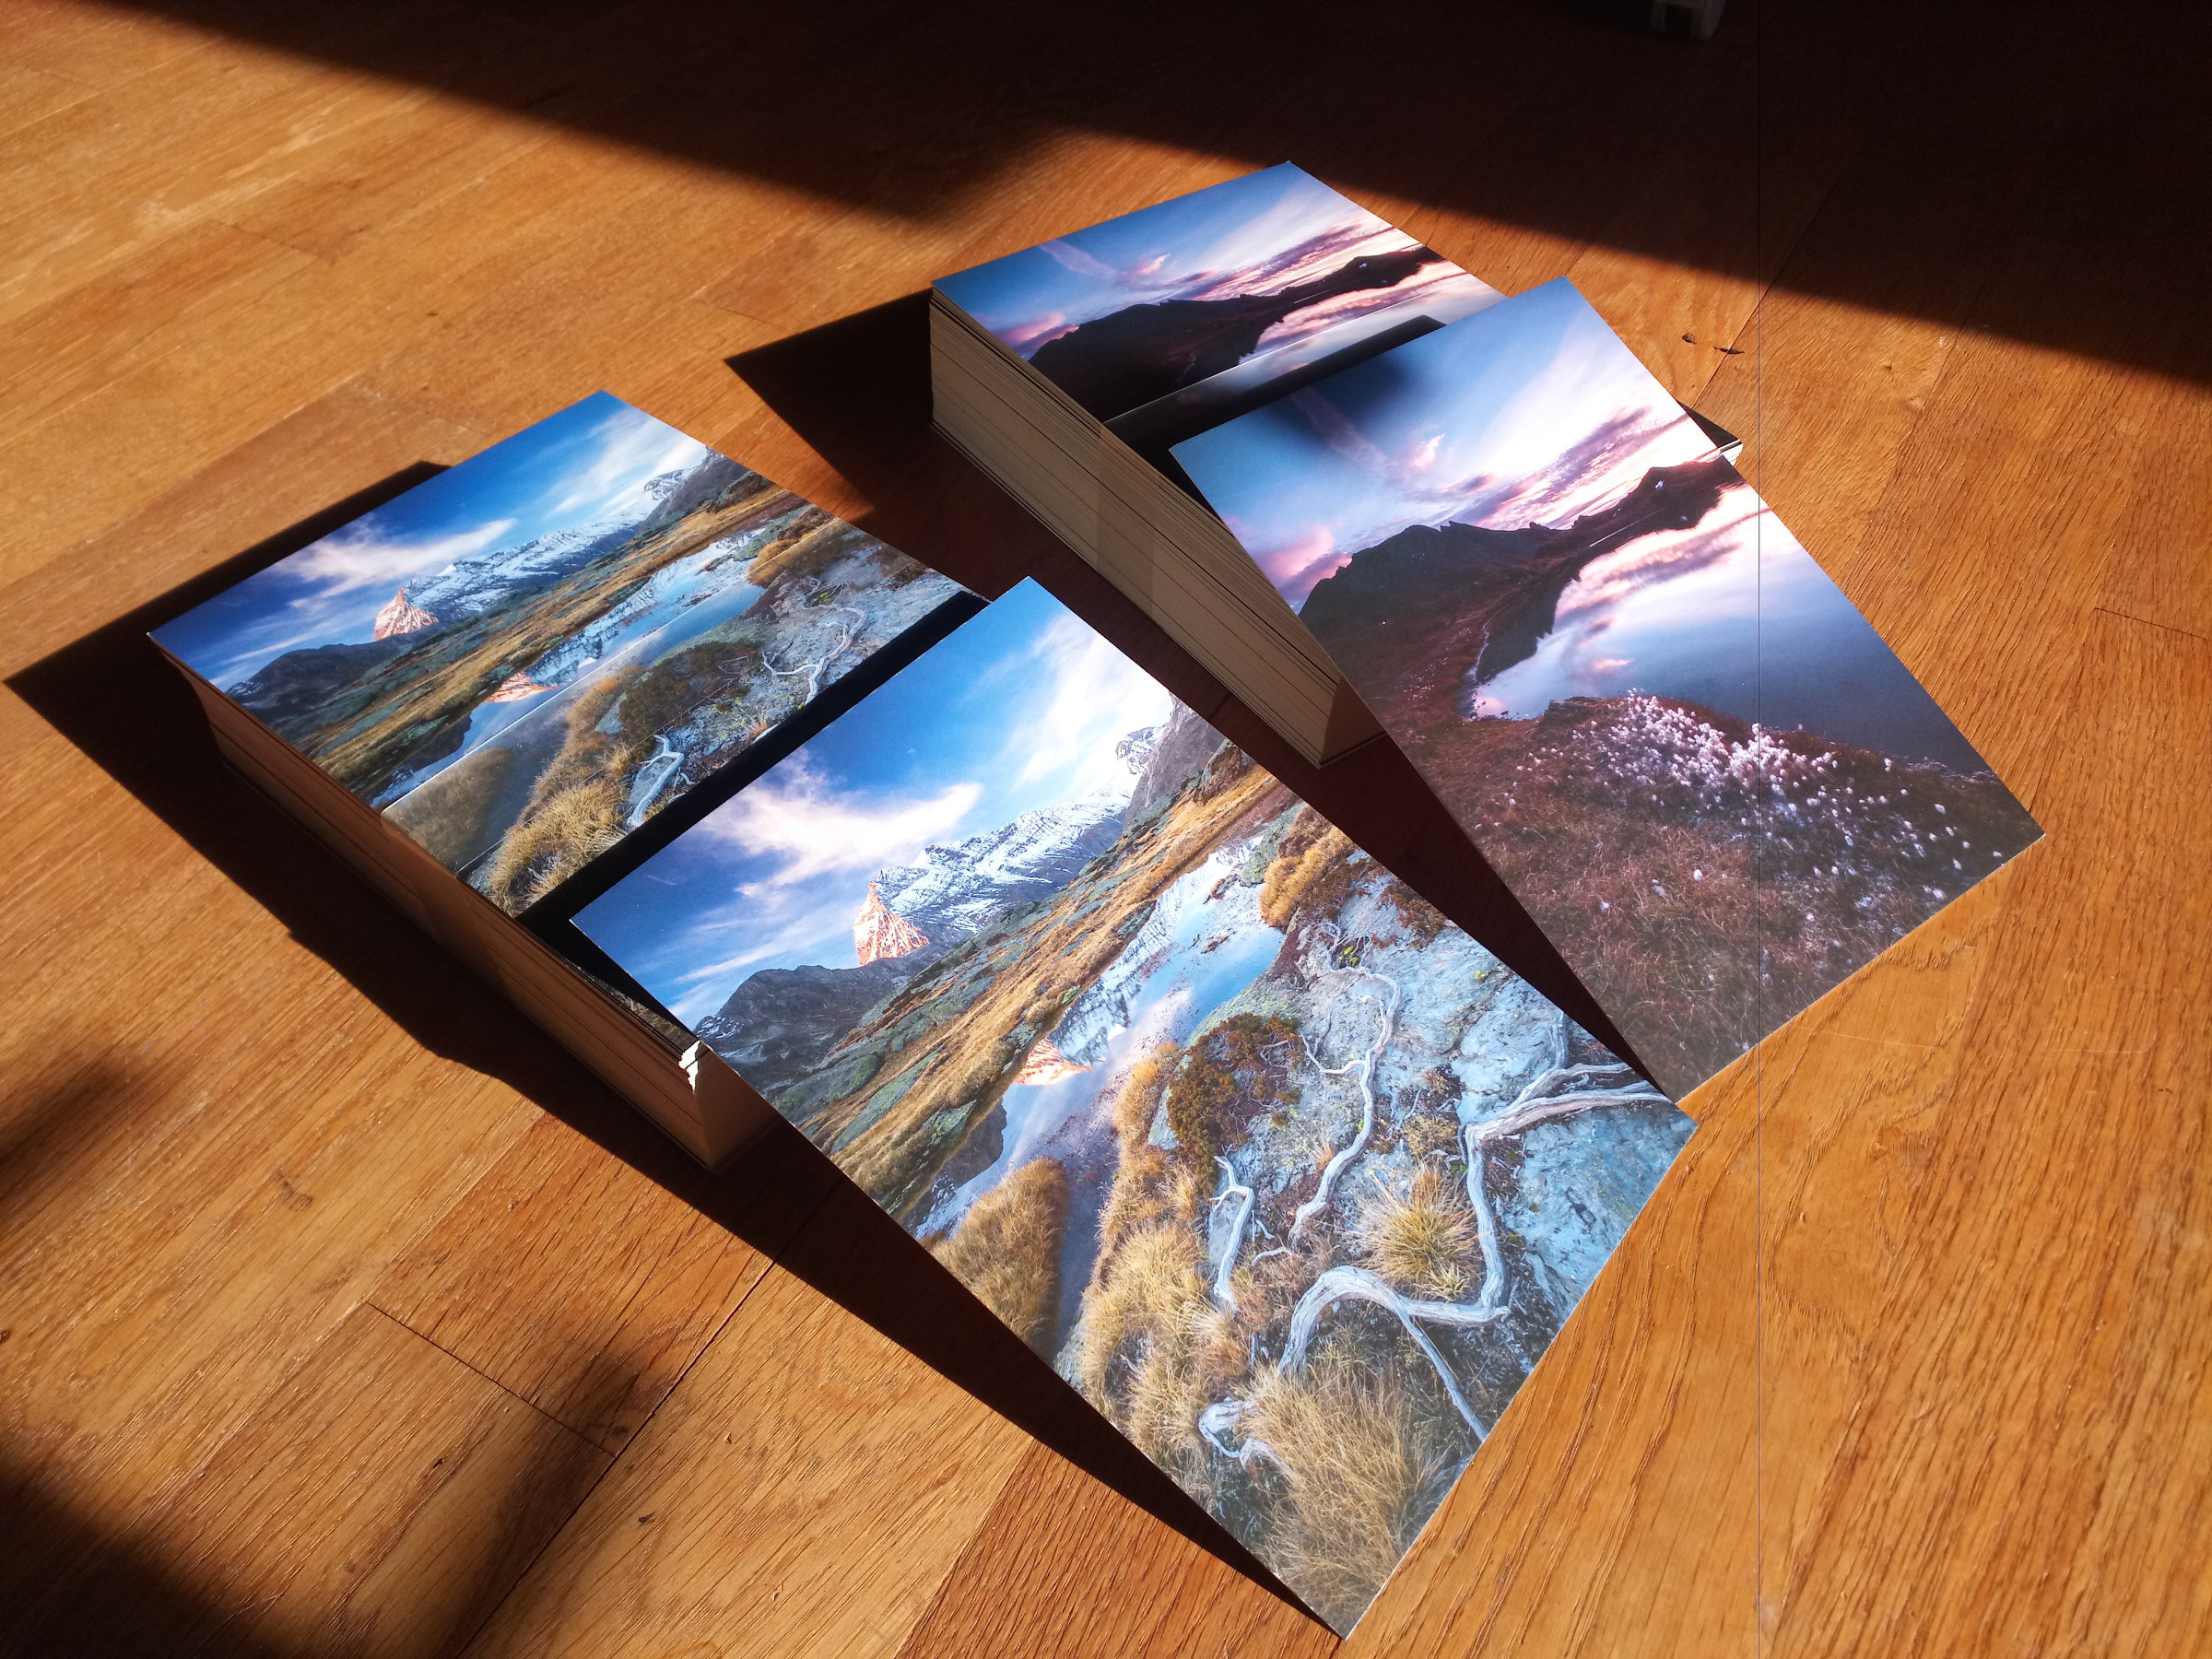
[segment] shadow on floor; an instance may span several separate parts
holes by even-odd
[[[183,680],[146,640],[146,631],[442,469],[422,463],[318,513],[12,676],[7,682],[31,707],[426,1049],[500,1080],[791,1272],[1132,1502],[1296,1606],[1277,1580],[1132,1446],[797,1132],[782,1125],[722,1171],[706,1171],[223,765]],[[66,1559],[90,1563],[58,1606],[100,1607],[85,1623],[72,1611],[44,1635],[36,1652],[197,1653],[212,1615],[184,1617],[190,1595],[120,1545],[88,1534]],[[53,1114],[31,1114],[7,1154],[0,1204],[36,1185],[42,1147],[84,1116],[65,1101]],[[21,1485],[0,1524],[18,1538],[41,1538],[47,1499]]]
[[[1390,215],[1434,206],[1479,222],[1453,253],[1513,290],[1588,244],[1743,278],[1765,271],[1793,291],[2200,379],[2212,377],[2212,346],[2202,330],[2173,326],[2212,272],[2212,217],[2201,213],[2201,179],[2212,175],[2212,124],[2194,114],[2212,40],[2212,9],[2177,0],[2116,0],[2094,10],[1994,0],[1932,6],[1916,0],[1732,0],[1716,37],[1702,45],[1652,36],[1634,0],[1394,0],[1349,8],[1294,1],[1267,12],[1154,4],[853,3],[761,8],[677,1],[358,7],[324,0],[134,0],[138,9],[297,56],[343,65],[818,196],[831,219],[841,206],[921,224],[998,187],[1047,146],[1089,131],[1221,160],[1224,172],[1292,159]],[[1017,219],[979,259],[1072,229],[1089,217],[1055,206],[1049,219]],[[732,249],[740,268],[763,251]]]

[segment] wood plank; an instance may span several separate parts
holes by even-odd
[[[87,83],[17,61],[0,64],[0,135],[6,135],[94,96],[97,89]]]
[[[168,1504],[146,1519],[145,1532],[194,1585],[201,1604],[180,1628],[174,1606],[120,1594],[111,1575],[80,1569],[11,1615],[12,1637],[49,1652],[345,1651],[404,1657],[451,1653],[473,1630],[603,1472],[610,1457],[374,1310],[359,1308],[224,1441]]]
[[[1232,1656],[1326,1654],[1339,1646],[1335,1634],[1291,1602],[1240,1573],[1041,1445],[1030,1445],[939,1592],[899,1651],[900,1659],[998,1653],[1121,1655],[1200,1652]]]
[[[526,1131],[425,1236],[402,1255],[370,1294],[374,1306],[594,1444],[617,1453],[659,1405],[769,1267],[769,1256],[559,1120],[543,1116]],[[785,1242],[821,1191],[789,1174],[785,1158],[765,1177],[750,1172],[724,1183],[771,1250]]]
[[[643,189],[643,179],[562,147],[532,150],[414,218],[393,235],[365,242],[343,262],[310,265],[276,286],[249,316],[233,313],[225,328],[127,372],[11,442],[0,444],[0,465],[18,482],[14,512],[0,531],[0,581],[11,581],[146,506],[181,475],[198,470],[297,409],[334,390],[397,339],[435,327],[440,313],[495,289],[567,240],[596,209]]]
[[[773,1268],[469,1648],[477,1657],[541,1653],[556,1644],[609,1656],[698,1651],[732,1654],[895,1653],[1023,1461],[1028,1437],[784,1268]],[[889,1227],[856,1192],[827,1207],[807,1229],[860,1229],[863,1251],[844,1250],[843,1273],[869,1271],[865,1256]]]
[[[107,92],[159,69],[179,69],[184,61],[215,46],[215,38],[208,31],[140,10],[83,5],[76,0],[11,0],[8,21],[9,59],[14,65],[77,81]]]
[[[13,1149],[0,1206],[0,1325],[13,1332],[0,1389],[10,1469],[101,1524],[123,1525],[165,1495],[228,1430],[241,1409],[342,1317],[389,1262],[525,1127],[534,1111],[507,1086],[428,1052],[236,885],[58,735],[18,752],[6,830],[12,845],[45,850],[11,896],[11,947],[0,970],[10,1020],[0,1059],[11,1082],[4,1112]],[[285,906],[316,904],[334,935],[318,941],[403,1014],[419,995],[499,1026],[512,1016],[265,809],[241,798],[232,809],[258,847],[257,891]],[[37,1541],[21,1544],[3,1571],[38,1575]],[[131,915],[129,929],[88,926],[86,917]]]
[[[78,102],[12,135],[0,173],[0,237],[16,250],[0,279],[0,319],[12,318],[50,300],[191,223],[223,214],[311,166],[314,149],[399,107],[421,102],[428,94],[370,76],[337,73],[276,53],[230,51],[214,74],[146,77],[127,96]],[[86,192],[78,182],[96,175],[106,188]],[[187,130],[195,142],[179,147],[171,137]]]
[[[2198,1571],[2212,1518],[2205,1484],[2206,1361],[2212,1343],[2200,1169],[2207,1129],[2194,1083],[2211,1039],[2203,939],[2212,911],[2199,871],[2212,848],[2193,802],[2212,783],[2212,647],[2187,636],[2106,616],[2092,621],[2042,796],[2051,842],[1946,916],[1953,978],[1971,983],[1971,1009],[1915,999],[1865,1009],[1857,1033],[1800,1043],[1786,1067],[1770,1061],[1766,1330],[1782,1376],[1764,1422],[1770,1633],[1777,1652],[1829,1652],[1847,1641],[1887,1652],[2191,1651],[2212,1628],[2212,1600]],[[2119,912],[2140,919],[2124,945],[2100,919]],[[1971,913],[2001,902],[2009,924],[1978,930]]]
[[[31,312],[0,325],[0,349],[13,359],[51,365],[0,411],[0,443],[5,443],[138,367],[196,342],[231,337],[257,312],[271,288],[312,265],[310,254],[214,220],[191,225]]]

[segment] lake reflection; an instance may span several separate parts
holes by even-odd
[[[1853,605],[1769,512],[1756,508],[1732,523],[1641,538],[1593,561],[1560,595],[1551,627],[1528,656],[1473,687],[1465,707],[1475,717],[1525,719],[1541,715],[1554,700],[1574,697],[1609,698],[1638,691],[1689,701],[1777,731],[1799,727],[1901,758],[1932,759],[1966,773],[1985,770],[1985,763]]]

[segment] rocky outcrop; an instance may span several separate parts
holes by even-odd
[[[853,919],[853,933],[856,959],[861,965],[907,956],[931,943],[927,935],[911,923],[885,907],[877,884],[871,881],[866,902]]]
[[[929,958],[923,952],[848,968],[809,966],[758,971],[746,980],[715,1014],[700,1022],[695,1031],[757,1088],[770,1095],[808,1074],[865,1014],[900,988]]]
[[[1637,486],[1607,506],[1560,528],[1535,524],[1507,531],[1455,523],[1406,528],[1359,552],[1314,586],[1299,614],[1402,745],[1419,720],[1405,700],[1457,695],[1456,687],[1479,685],[1528,657],[1554,624],[1559,598],[1590,562],[1648,534],[1688,528],[1703,520],[1742,479],[1725,461],[1716,457],[1647,471]]]
[[[1136,820],[1154,806],[1172,799],[1185,782],[1215,755],[1226,740],[1186,705],[1178,701],[1171,719],[1159,729],[1144,759],[1127,809],[1127,820]]]

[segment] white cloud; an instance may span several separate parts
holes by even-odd
[[[695,465],[708,453],[705,445],[640,411],[626,407],[614,413],[591,434],[599,453],[590,464],[565,476],[566,493],[550,509],[557,517],[590,509],[592,517],[611,516],[623,504],[644,505],[640,488],[645,480],[665,472]]]
[[[768,888],[783,888],[830,872],[872,868],[911,860],[933,841],[952,832],[980,798],[982,787],[973,782],[957,782],[930,796],[874,809],[836,794],[801,763],[785,769],[789,776],[755,784],[705,821],[701,828],[753,854],[783,858],[774,874],[740,890],[749,896]]]
[[[1115,742],[1128,732],[1166,721],[1173,705],[1168,691],[1101,637],[1072,617],[1061,617],[1048,628],[1033,652],[1038,683],[1029,720],[1007,738],[1007,750],[1025,757],[1019,782],[1065,774],[1070,796],[1101,789],[1117,789],[1125,794],[1132,782],[1125,766],[1112,755]]]
[[[286,573],[319,585],[312,595],[293,605],[308,605],[364,588],[396,588],[411,577],[477,553],[500,540],[516,524],[512,518],[500,519],[454,535],[414,539],[389,539],[378,534],[371,519],[333,533],[288,560],[283,567]]]

